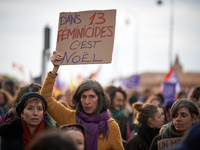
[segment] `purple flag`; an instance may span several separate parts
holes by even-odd
[[[166,82],[164,82],[163,87],[163,93],[162,93],[167,103],[168,100],[169,101],[174,101],[176,92],[176,83]]]
[[[140,76],[138,75],[132,75],[129,79],[121,78],[120,79],[121,83],[127,88],[133,88],[137,90],[139,90],[139,88]]]

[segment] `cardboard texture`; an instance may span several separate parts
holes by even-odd
[[[60,13],[58,29],[56,51],[60,52],[65,58],[61,61],[55,63],[58,65],[65,65],[88,64],[100,64],[109,63],[112,61],[112,57],[114,41],[115,30],[116,14],[116,9],[110,10],[94,10],[90,11],[72,12],[62,12]]]
[[[174,146],[178,144],[182,141],[182,138],[180,137],[176,137],[178,138],[172,138],[159,140],[157,141],[158,149],[159,150],[164,150],[170,147]]]

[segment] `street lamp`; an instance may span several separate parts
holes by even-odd
[[[157,3],[159,5],[163,4],[162,3],[162,0],[158,0]]]
[[[169,63],[170,67],[169,65],[170,69],[172,65],[172,58],[173,44],[173,33],[174,19],[174,0],[170,0],[170,18],[169,33]],[[157,3],[159,5],[161,5],[163,3],[162,0],[158,0]]]

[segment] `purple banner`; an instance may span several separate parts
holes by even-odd
[[[163,87],[163,95],[167,103],[167,101],[173,101],[175,99],[176,87],[176,83],[164,82]]]

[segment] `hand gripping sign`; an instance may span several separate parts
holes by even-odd
[[[116,10],[115,9],[111,10],[95,10],[91,11],[71,12],[60,12],[58,31],[57,36],[57,40],[56,51],[60,52],[64,57],[62,61],[56,62],[56,64],[63,65],[87,64],[97,64],[110,63],[112,60],[112,56],[114,40],[115,29],[116,15]]]

